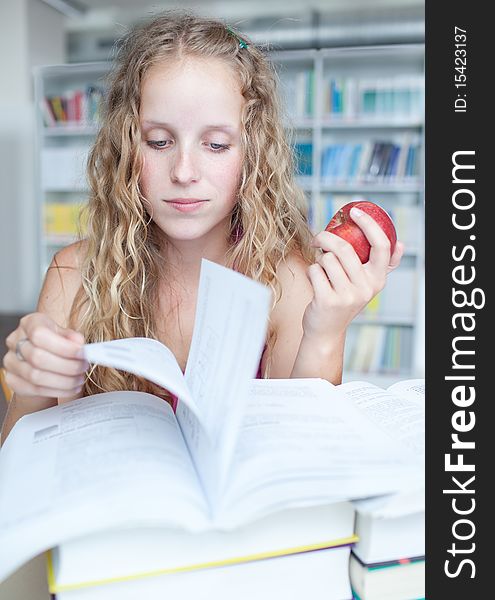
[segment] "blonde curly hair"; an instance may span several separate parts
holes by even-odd
[[[137,26],[124,37],[118,49],[114,66],[109,77],[109,86],[101,126],[89,157],[87,170],[90,187],[90,197],[86,209],[85,255],[82,264],[82,284],[71,310],[71,324],[84,333],[87,343],[134,336],[155,337],[158,285],[164,275],[163,259],[159,259],[159,232],[148,212],[139,188],[142,160],[140,152],[141,135],[139,118],[141,86],[146,73],[153,65],[194,57],[221,59],[237,75],[245,102],[241,118],[241,141],[244,157],[238,192],[238,200],[231,215],[231,247],[227,258],[227,265],[250,277],[271,287],[275,305],[281,294],[276,268],[291,252],[297,252],[309,263],[314,258],[309,243],[311,234],[307,224],[304,193],[295,182],[295,165],[290,141],[283,126],[276,71],[261,49],[219,20],[199,17],[187,11],[163,12],[147,23]],[[130,374],[102,367],[94,367],[90,373],[85,386],[85,395],[112,390],[140,390],[158,393],[154,385]],[[274,335],[270,333],[267,347],[273,347]]]

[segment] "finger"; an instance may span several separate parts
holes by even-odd
[[[313,244],[323,248],[326,252],[330,252],[336,255],[343,269],[351,283],[357,285],[362,281],[364,272],[362,264],[352,245],[347,241],[332,233],[324,231],[314,237]]]
[[[317,258],[317,262],[323,269],[332,287],[336,293],[342,293],[351,285],[352,285],[346,272],[344,269],[342,264],[337,256],[332,252],[327,252]]]
[[[58,332],[54,331],[48,327],[44,326],[37,326],[33,328],[29,326],[25,326],[26,336],[31,344],[36,347],[41,348],[58,356],[69,358],[83,358],[84,356],[82,345],[65,336],[66,330],[57,326]]]
[[[6,369],[7,373],[11,373],[36,386],[63,390],[72,389],[81,385],[85,382],[85,377],[84,373],[79,373],[72,375],[47,371],[43,368],[34,367],[29,363],[25,361],[20,361],[11,350],[5,355],[3,363]]]
[[[63,335],[68,339],[69,339],[73,341],[77,344],[84,345],[85,341],[84,335],[80,332],[76,331],[72,329],[66,329],[59,332]]]
[[[82,387],[78,387],[71,390],[64,390],[35,385],[8,371],[5,376],[6,383],[16,394],[28,396],[39,396],[55,398],[71,398],[82,391]]]
[[[15,352],[16,345],[18,341],[27,337],[24,329],[20,325],[18,328],[9,334],[5,340],[6,345],[9,350],[14,350]]]
[[[314,293],[316,299],[328,297],[330,294],[335,293],[325,271],[317,262],[308,267],[307,274],[313,287]]]
[[[404,253],[405,247],[403,243],[399,241],[397,241],[394,251],[390,259],[389,267],[388,268],[389,272],[393,270],[399,266],[402,257]]]
[[[12,354],[17,362],[25,362],[34,368],[49,372],[71,376],[83,375],[89,368],[89,362],[85,359],[72,359],[58,356],[41,348],[37,347],[32,344],[28,340],[22,344],[22,355],[25,361],[20,361],[14,350],[6,355],[5,360]],[[15,370],[14,365],[10,365],[11,368]]]
[[[390,257],[390,241],[382,229],[370,215],[355,207],[350,210],[350,215],[353,220],[362,230],[369,242],[371,246],[369,262],[373,265],[383,268],[389,265]]]

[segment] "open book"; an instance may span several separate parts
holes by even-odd
[[[169,404],[154,396],[138,392],[111,392],[87,397],[23,417],[15,424],[0,453],[0,581],[32,556],[71,540],[108,531],[148,527],[195,533],[236,530],[271,514],[312,506],[324,506],[350,499],[395,492],[422,476],[422,465],[415,452],[390,429],[386,434],[358,404],[329,383],[318,379],[284,380],[253,380],[262,351],[270,302],[269,290],[239,274],[204,260],[201,275],[193,338],[185,376],[168,349],[159,343],[142,339],[120,340],[86,346],[88,361],[125,369],[164,386],[180,398],[175,415]],[[328,546],[337,531],[329,519],[291,544]],[[273,536],[256,551],[280,555],[290,544],[282,527],[274,525]],[[229,556],[254,551],[254,546],[237,547],[234,543]],[[229,557],[201,555],[198,560],[221,560]]]

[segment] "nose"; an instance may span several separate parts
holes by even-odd
[[[199,167],[192,152],[184,149],[177,149],[172,163],[170,176],[173,183],[186,184],[199,180]]]

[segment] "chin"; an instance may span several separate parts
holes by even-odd
[[[170,227],[170,223],[168,226],[161,226],[157,223],[165,238],[171,241],[184,242],[192,242],[200,239],[207,235],[212,229],[204,226],[202,227],[197,223],[184,223],[177,227]]]

